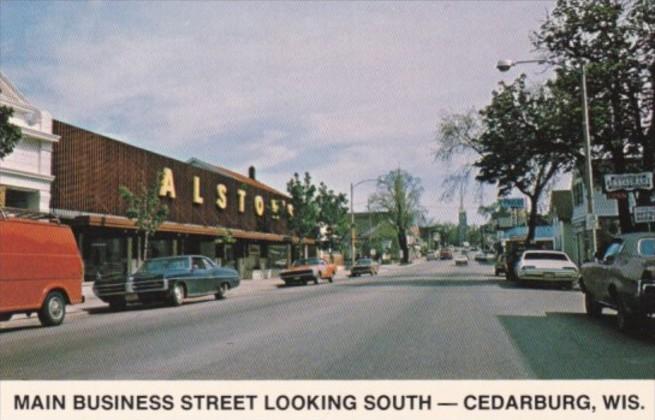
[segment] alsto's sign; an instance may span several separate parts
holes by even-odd
[[[641,173],[611,174],[605,175],[605,186],[607,192],[622,191],[620,190],[631,191],[640,189],[643,190],[653,190],[653,172],[643,172]]]
[[[160,186],[159,197],[168,197],[172,199],[176,199],[176,191],[173,173],[170,168],[164,168],[162,181]],[[217,208],[222,210],[226,209],[230,200],[228,196],[228,188],[223,184],[218,183],[215,188],[215,195],[214,202]],[[271,199],[270,205],[270,209],[273,214],[280,214],[281,210],[286,212],[288,216],[293,217],[293,205],[282,200]],[[193,176],[193,204],[200,205],[205,203],[205,197],[201,196],[200,185],[200,178],[197,176]],[[236,196],[232,196],[237,200],[239,213],[245,213],[248,194],[246,190],[239,188],[236,192]],[[264,216],[266,207],[263,197],[260,195],[255,195],[252,199],[256,215],[260,217]]]

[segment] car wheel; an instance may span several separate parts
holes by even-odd
[[[169,302],[171,306],[179,306],[183,303],[185,293],[184,286],[180,283],[175,283],[172,288],[170,294]]]
[[[219,287],[219,288],[216,294],[215,293],[215,298],[218,300],[224,299],[226,294],[229,289],[229,285],[226,283],[222,283]]]
[[[602,305],[595,301],[590,293],[585,293],[585,310],[588,315],[595,318],[599,317],[602,313]]]
[[[317,285],[319,284],[319,280],[320,276],[316,277],[314,279],[314,284]]]
[[[328,281],[329,283],[333,283],[333,276],[329,276],[331,277],[328,277]]]
[[[50,292],[47,296],[41,308],[38,313],[38,318],[44,326],[54,326],[59,325],[63,322],[65,315],[66,300],[61,292]]]
[[[618,329],[622,332],[627,332],[633,329],[635,325],[635,318],[632,314],[628,313],[627,309],[620,296],[617,300],[617,325]]]
[[[126,307],[126,301],[122,300],[113,300],[108,302],[111,311],[121,311],[125,309]]]

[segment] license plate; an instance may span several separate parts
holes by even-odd
[[[545,273],[544,276],[545,279],[553,279],[555,277],[553,273]]]
[[[134,293],[130,293],[132,294],[127,294],[125,298],[127,302],[133,302],[138,301],[138,295]]]

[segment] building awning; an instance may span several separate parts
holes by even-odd
[[[300,238],[286,235],[237,229],[170,222],[164,222],[157,231],[160,232],[219,237],[231,236],[237,239],[260,240],[264,241],[290,243],[298,243]],[[73,226],[79,226],[100,227],[112,229],[125,229],[136,230],[135,222],[129,219],[122,217],[106,215],[86,215],[73,218]],[[315,244],[315,240],[307,238],[303,238],[302,243],[310,245]]]

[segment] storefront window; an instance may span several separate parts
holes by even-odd
[[[85,281],[93,281],[98,274],[104,277],[111,276],[121,276],[125,274],[127,265],[126,258],[126,238],[110,238],[88,235],[84,239],[82,254],[85,266]]]

